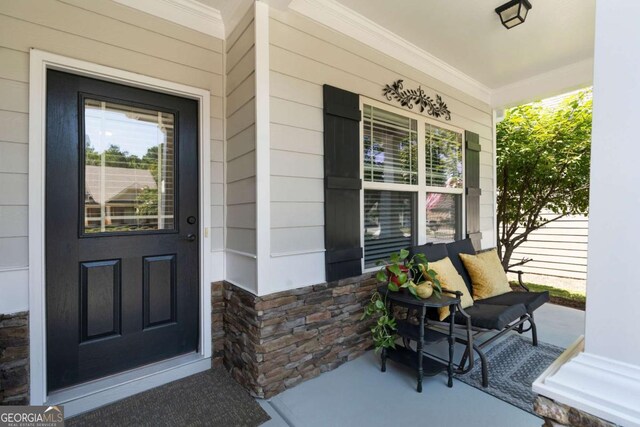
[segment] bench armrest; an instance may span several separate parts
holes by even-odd
[[[523,288],[524,290],[528,292],[530,291],[529,289],[524,283],[522,279],[522,274],[523,276],[524,272],[520,270],[508,270],[507,268],[506,272],[517,273],[518,275],[518,280],[519,286]]]

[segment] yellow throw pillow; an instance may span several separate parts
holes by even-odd
[[[473,305],[473,300],[468,289],[467,288],[462,277],[455,268],[450,259],[448,257],[441,260],[429,263],[428,267],[436,272],[437,274],[436,278],[440,281],[441,287],[450,291],[461,291],[463,294],[461,298],[461,306],[463,309]],[[438,308],[439,318],[441,322],[448,317],[450,313],[449,307]]]
[[[461,254],[459,255],[472,281],[473,295],[473,300],[479,300],[503,294],[511,291],[507,277],[495,249],[475,255]]]

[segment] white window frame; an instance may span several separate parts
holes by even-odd
[[[465,198],[466,178],[465,167],[466,163],[464,133],[463,129],[431,118],[426,116],[360,95],[359,106],[362,116],[360,121],[359,144],[359,157],[360,177],[362,181],[362,187],[360,191],[361,246],[364,250],[365,245],[364,222],[364,190],[378,190],[416,193],[416,206],[417,212],[413,214],[418,216],[415,221],[417,225],[417,245],[427,244],[426,221],[426,205],[427,193],[436,193],[459,194],[461,198],[461,235],[466,237],[466,203]],[[418,174],[417,185],[373,182],[364,180],[364,104],[388,111],[417,121],[418,165]],[[462,188],[458,189],[426,185],[426,156],[425,127],[426,123],[445,129],[453,131],[462,135]],[[376,271],[378,267],[365,268],[364,252],[361,261],[363,273]]]

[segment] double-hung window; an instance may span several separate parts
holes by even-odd
[[[387,259],[391,253],[418,243],[451,241],[459,239],[462,233],[463,199],[462,195],[464,187],[462,137],[462,132],[429,121],[421,116],[397,112],[378,103],[365,101],[363,105],[362,140],[363,215],[364,269],[376,267],[376,261]]]

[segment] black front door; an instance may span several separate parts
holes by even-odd
[[[46,254],[47,381],[49,392],[197,350],[199,333],[198,154],[198,106],[196,101],[56,71],[48,70],[47,77],[46,175]]]

